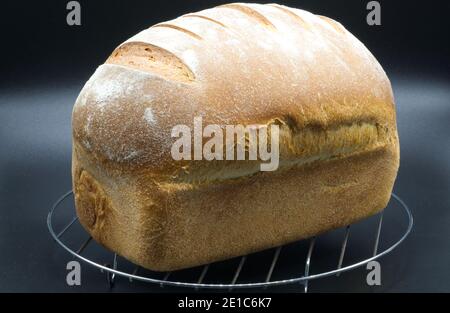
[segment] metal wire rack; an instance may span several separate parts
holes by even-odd
[[[83,255],[86,248],[94,241],[85,231],[87,238],[75,248],[69,247],[70,243],[64,242],[63,238],[74,226],[78,221],[78,217],[73,217],[57,233],[54,228],[54,213],[61,208],[62,203],[73,196],[73,192],[69,191],[59,198],[54,204],[47,217],[47,224],[50,234],[57,243],[73,256],[82,261],[99,269],[107,274],[107,280],[111,287],[114,283],[117,275],[128,278],[130,282],[137,281],[158,284],[162,287],[167,286],[189,287],[197,289],[203,288],[218,289],[256,288],[298,283],[302,283],[304,287],[304,292],[308,292],[308,281],[334,275],[338,276],[342,273],[362,266],[387,254],[396,248],[409,234],[413,225],[413,217],[408,207],[402,199],[393,193],[390,203],[394,200],[398,203],[397,208],[401,208],[403,218],[406,218],[407,225],[398,238],[382,251],[378,253],[383,221],[384,211],[379,213],[374,236],[366,239],[373,238],[373,251],[369,257],[354,262],[348,265],[343,266],[352,225],[345,226],[343,239],[340,244],[339,257],[334,268],[324,270],[314,274],[310,274],[313,251],[318,237],[310,237],[303,272],[297,270],[288,277],[284,279],[272,280],[272,276],[279,259],[283,246],[275,247],[267,272],[260,274],[258,280],[239,283],[240,276],[249,256],[246,255],[239,257],[239,261],[231,277],[228,281],[217,283],[205,283],[204,281],[209,272],[211,264],[204,265],[197,279],[193,281],[171,279],[173,272],[159,273],[148,275],[139,274],[143,269],[136,265],[130,263],[134,269],[129,271],[118,269],[118,255],[114,254],[111,263],[95,261]],[[97,244],[98,249],[105,249]],[[72,211],[74,211],[72,200]]]

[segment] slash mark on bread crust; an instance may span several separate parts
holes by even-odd
[[[270,28],[275,29],[275,26],[263,15],[259,12],[247,6],[240,4],[233,3],[231,4],[227,4],[218,6],[218,8],[227,8],[237,10],[258,21],[262,24]]]
[[[202,37],[195,33],[184,28],[174,25],[166,23],[161,23],[153,26],[152,27],[152,28],[157,27],[164,27],[173,29],[184,33],[196,39],[200,40],[204,39]]]
[[[182,16],[182,17],[186,17],[199,18],[206,20],[207,20],[216,24],[220,25],[222,27],[227,28],[227,26],[220,22],[211,18],[204,16],[196,14],[187,14]]]
[[[120,65],[139,70],[153,73],[168,79],[184,82],[191,82],[195,80],[195,76],[191,69],[179,58],[171,52],[158,46],[142,42],[128,42],[117,48],[106,61],[105,63]]]
[[[325,16],[317,15],[316,16],[318,17],[329,24],[332,27],[337,31],[344,34],[345,32],[345,30],[342,25],[339,24],[339,23],[332,19]]]
[[[266,4],[269,6],[277,9],[292,17],[293,18],[300,24],[304,27],[307,28],[309,28],[309,26],[307,22],[305,22],[305,20],[295,13],[289,9],[283,6],[281,6],[277,4]]]

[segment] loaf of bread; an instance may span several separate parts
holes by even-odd
[[[366,47],[339,23],[329,18],[280,5],[234,3],[184,15],[171,21],[158,24],[144,30],[117,47],[103,65],[99,66],[80,93],[73,110],[73,183],[77,213],[82,224],[95,240],[120,255],[148,269],[165,271],[191,267],[250,253],[312,236],[351,223],[379,212],[388,204],[399,164],[399,148],[393,95],[390,83],[383,69]],[[276,169],[261,170],[261,159],[232,160],[218,157],[212,160],[194,157],[179,159],[173,157],[174,129],[177,125],[193,126],[195,118],[201,118],[202,125],[258,125],[260,130],[278,125],[279,160]],[[244,149],[247,154],[252,140],[246,133]]]

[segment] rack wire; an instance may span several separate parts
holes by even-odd
[[[303,273],[295,272],[288,279],[272,280],[272,276],[279,259],[283,246],[275,247],[267,273],[262,273],[259,279],[252,282],[238,283],[240,275],[247,261],[248,255],[239,257],[239,263],[229,281],[221,283],[204,283],[205,278],[208,274],[211,264],[204,265],[196,282],[171,279],[173,272],[165,272],[161,279],[147,275],[140,275],[141,268],[135,264],[133,271],[118,270],[118,256],[114,253],[111,264],[104,262],[97,262],[83,255],[86,248],[93,242],[92,237],[87,234],[87,238],[76,248],[71,248],[68,243],[63,241],[64,235],[71,230],[78,221],[78,217],[74,216],[59,232],[55,231],[53,224],[54,213],[60,208],[62,203],[73,196],[73,192],[69,191],[59,198],[54,204],[47,217],[47,225],[52,238],[64,249],[76,258],[107,273],[107,282],[111,287],[115,282],[116,275],[128,278],[130,282],[137,281],[158,284],[162,287],[166,286],[189,287],[197,289],[203,288],[218,289],[256,288],[298,283],[302,283],[304,287],[304,292],[308,292],[308,281],[334,275],[338,276],[342,273],[360,267],[393,251],[399,244],[403,242],[410,232],[413,226],[413,218],[409,208],[401,198],[392,192],[392,198],[400,205],[407,220],[407,226],[399,238],[383,251],[378,252],[383,222],[384,211],[379,213],[373,246],[373,252],[369,257],[345,266],[343,265],[352,224],[346,226],[344,238],[340,246],[339,257],[335,268],[319,272],[314,274],[310,274],[313,252],[317,238],[313,237],[309,239],[309,245]],[[99,249],[105,249],[99,245],[97,245]]]

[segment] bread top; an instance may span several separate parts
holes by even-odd
[[[397,140],[394,101],[390,83],[381,66],[364,45],[336,21],[301,10],[274,4],[254,4],[234,3],[184,15],[171,21],[154,25],[132,37],[117,47],[104,64],[100,66],[85,85],[76,101],[73,112],[73,136],[76,144],[100,161],[115,167],[132,171],[141,170],[182,180],[192,180],[230,178],[254,173],[256,167],[250,162],[237,161],[217,163],[206,161],[174,161],[170,154],[172,143],[171,130],[176,125],[192,125],[194,117],[202,116],[204,125],[211,124],[228,125],[277,124],[281,126],[280,137],[281,164],[289,165],[351,154],[378,148]]]

